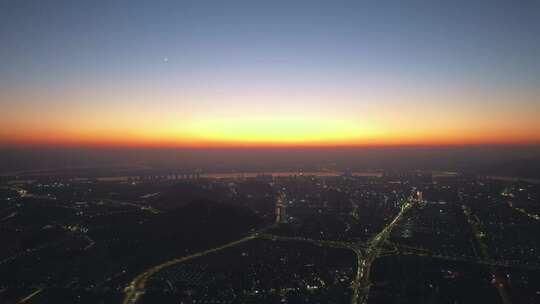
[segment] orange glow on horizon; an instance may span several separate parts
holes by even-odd
[[[411,93],[410,89],[389,93],[383,90],[370,92],[311,92],[277,95],[247,90],[218,93],[214,92],[187,92],[183,95],[174,91],[151,95],[143,92],[123,90],[113,93],[107,91],[90,93],[73,89],[62,92],[14,91],[0,99],[4,105],[0,122],[0,146],[49,146],[130,147],[323,147],[404,146],[508,145],[540,144],[540,125],[537,121],[540,113],[536,95],[531,92],[505,91],[457,92],[434,89]],[[47,108],[42,109],[36,101],[47,102]]]
[[[68,134],[60,135],[55,133],[48,136],[25,134],[9,137],[3,136],[0,146],[23,147],[33,146],[50,147],[64,147],[131,148],[310,148],[343,147],[383,147],[406,146],[458,146],[491,145],[540,145],[540,139],[536,138],[509,136],[466,136],[460,137],[452,134],[411,137],[390,137],[346,139],[304,140],[300,139],[292,140],[273,141],[263,138],[250,138],[221,140],[217,139],[177,138],[154,136],[139,136],[131,134],[112,134],[108,135],[94,134]]]

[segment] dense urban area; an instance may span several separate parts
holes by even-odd
[[[105,177],[81,177],[57,174],[2,176],[0,186],[0,303],[331,303],[373,304],[384,303],[540,303],[540,185],[537,181],[445,172],[411,171],[389,171],[347,172],[204,173],[199,171],[157,172],[141,175]]]

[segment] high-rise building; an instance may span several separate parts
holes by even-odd
[[[288,221],[286,211],[287,204],[286,201],[286,197],[284,193],[280,192],[277,199],[276,204],[276,223],[287,223]]]

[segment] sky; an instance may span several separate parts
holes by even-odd
[[[218,147],[301,146],[361,146],[517,144],[540,144],[540,1],[533,1],[255,1],[58,1],[0,0],[0,146]]]

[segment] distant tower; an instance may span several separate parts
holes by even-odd
[[[423,201],[423,195],[422,191],[417,191],[417,200],[421,202]]]
[[[287,223],[286,206],[286,197],[284,193],[280,192],[277,199],[276,204],[276,223],[280,224],[281,223]]]

